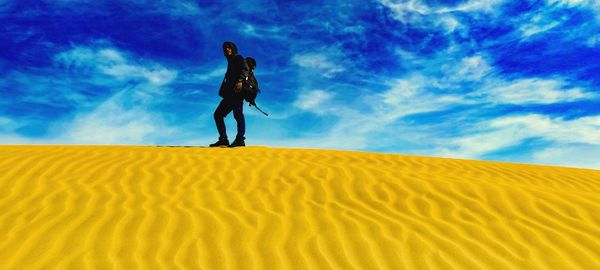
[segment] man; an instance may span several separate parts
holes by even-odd
[[[244,60],[243,56],[239,55],[236,47],[234,43],[227,41],[222,44],[224,55],[228,62],[226,74],[219,91],[219,95],[223,98],[213,114],[219,135],[219,140],[215,143],[211,144],[210,147],[228,146],[231,147],[245,146],[245,119],[243,113],[243,96],[241,92],[243,80],[247,77],[248,71],[248,67]],[[237,124],[237,134],[235,140],[230,144],[226,133],[226,129],[224,119],[232,110]]]

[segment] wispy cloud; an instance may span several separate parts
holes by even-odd
[[[501,5],[507,1],[505,0],[471,0],[464,2],[455,7],[441,9],[446,12],[456,11],[473,12],[497,12],[497,8]]]
[[[86,47],[77,47],[58,54],[54,58],[57,63],[66,65],[67,68],[73,68],[82,69],[86,71],[90,70],[99,72],[103,74],[111,76],[118,80],[144,79],[147,82],[153,85],[164,85],[174,80],[177,76],[177,72],[168,69],[156,64],[146,65],[139,63],[133,63],[124,56],[122,52],[112,48],[95,49]]]
[[[461,59],[457,66],[454,67],[454,71],[450,74],[448,74],[456,79],[470,81],[479,81],[485,76],[491,73],[493,69],[488,62],[483,56],[479,55],[474,55],[472,56],[468,56]]]
[[[219,80],[219,78],[223,78],[225,73],[226,73],[226,66],[220,66],[218,67],[213,69],[202,73],[198,73],[188,74],[185,78],[181,78],[177,81],[181,82],[182,80],[188,82],[203,82],[210,81]]]
[[[315,52],[311,53],[297,54],[292,57],[292,62],[297,65],[306,69],[312,70],[312,71],[328,78],[330,78],[339,73],[344,71],[345,67],[341,65],[335,55],[324,53]]]
[[[592,47],[592,48],[596,47],[600,45],[600,34],[599,34],[592,36],[587,39],[586,44],[588,47]]]
[[[116,82],[114,86],[122,88],[91,111],[83,111],[74,117],[72,122],[63,124],[65,131],[57,140],[74,143],[99,144],[134,144],[155,143],[162,138],[167,138],[173,134],[174,130],[164,121],[160,112],[155,112],[150,109],[152,105],[161,102],[160,97],[166,93],[163,88],[175,80],[178,71],[168,69],[157,63],[135,61],[126,53],[114,48],[93,48],[82,46],[77,46],[70,50],[57,54],[54,60],[71,68],[87,70],[93,73],[111,76]],[[136,84],[131,84],[132,79]]]
[[[148,110],[147,106],[134,105],[128,104],[128,100],[135,97],[131,97],[136,94],[134,89],[127,89],[120,92],[104,102],[92,111],[77,115],[72,122],[65,124],[65,133],[54,141],[78,144],[140,144],[157,143],[175,134],[176,129],[166,124],[159,113]]]
[[[388,0],[379,0],[379,3],[388,8],[393,12],[394,18],[404,23],[417,23],[427,21],[429,21],[429,17],[434,17],[447,19],[450,17],[443,17],[454,12],[477,13],[492,13],[497,12],[497,8],[504,3],[504,0],[471,0],[455,5],[453,3],[433,5],[421,0],[396,1]],[[457,24],[456,20],[455,22],[451,22],[451,24]]]
[[[174,81],[177,75],[177,71],[165,67],[157,63],[149,61],[137,61],[127,53],[113,47],[103,47],[78,45],[68,50],[56,54],[53,59],[58,66],[67,70],[73,76],[81,76],[91,83],[103,85],[113,88],[108,98],[90,108],[88,103],[79,100],[87,96],[80,91],[70,90],[62,98],[74,95],[69,101],[75,101],[74,114],[61,121],[50,120],[48,124],[58,133],[49,134],[45,141],[51,143],[122,144],[134,144],[155,143],[162,138],[168,138],[174,130],[163,120],[162,113],[151,110],[153,105],[160,104],[166,92],[168,84]],[[15,133],[15,121],[8,118],[2,118],[2,126],[13,127],[5,131],[5,138],[9,141],[37,141],[34,139],[28,139]],[[51,102],[48,97],[39,96],[36,102],[43,104]],[[23,100],[33,101],[34,97],[27,97]],[[31,79],[31,75],[21,75],[25,78]],[[48,80],[54,80],[51,76]]]
[[[600,162],[597,157],[600,156],[600,145],[586,144],[567,144],[563,145],[555,145],[534,153],[531,163],[578,167],[583,168],[600,168]]]
[[[167,11],[170,15],[175,16],[196,16],[201,14],[201,9],[195,1],[183,0],[171,0],[169,1],[159,1],[155,3],[157,6],[157,11]]]
[[[533,21],[530,23],[523,25],[520,26],[520,30],[522,34],[523,38],[527,39],[528,38],[539,33],[542,33],[556,27],[556,26],[560,25],[560,21],[549,21],[545,22],[541,21],[542,16],[536,16],[538,17],[534,17]]]
[[[439,117],[446,111],[462,106],[470,107],[477,106],[493,111],[496,105],[516,105],[529,106],[539,104],[556,104],[595,99],[597,95],[582,87],[572,86],[561,78],[530,78],[512,79],[506,78],[489,63],[486,56],[478,54],[453,60],[446,55],[439,59],[430,59],[417,65],[426,65],[409,75],[388,81],[388,90],[369,96],[362,97],[368,107],[359,109],[343,104],[330,103],[322,107],[316,106],[322,112],[326,109],[334,113],[338,120],[325,134],[320,134],[319,139],[309,137],[292,140],[280,141],[282,145],[291,146],[304,144],[324,148],[353,149],[375,148],[395,142],[397,146],[405,149],[414,148],[417,153],[432,155],[474,158],[483,158],[490,154],[516,146],[529,139],[536,138],[548,141],[553,145],[582,144],[596,145],[600,143],[593,136],[597,118],[580,118],[568,120],[535,114],[521,116],[492,114],[491,118],[478,119],[474,118],[465,123],[460,122],[469,118],[468,112],[458,114],[458,119],[446,123],[434,124],[428,127],[417,124],[402,126],[406,118],[419,114],[433,113],[432,117]],[[329,98],[326,92],[311,93],[315,101],[308,104],[320,104],[320,100]],[[528,150],[532,156],[546,148]],[[403,58],[410,59],[416,56],[402,52]],[[423,146],[436,150],[423,151]],[[446,134],[437,130],[436,126],[445,130]],[[535,159],[550,164],[550,160]],[[447,61],[455,62],[455,64],[441,64]],[[574,134],[569,130],[578,130],[579,134]],[[430,64],[440,68],[429,68]]]
[[[440,151],[440,155],[456,156],[472,158],[480,158],[484,155],[523,143],[527,139],[541,139],[554,145],[549,149],[555,148],[561,145],[573,145],[577,144],[582,145],[600,146],[600,134],[596,131],[600,126],[600,116],[585,117],[572,120],[566,120],[559,118],[552,118],[547,116],[536,114],[506,116],[484,121],[478,124],[479,128],[468,135],[456,138],[450,139],[444,149]],[[548,157],[547,155],[541,154],[546,152],[545,148],[533,152],[540,162],[544,156]]]
[[[242,33],[248,36],[265,39],[285,39],[286,37],[282,31],[282,27],[278,26],[268,26],[256,25],[245,23],[241,28]]]
[[[486,100],[493,103],[506,104],[545,104],[564,103],[595,98],[597,95],[592,92],[587,92],[580,88],[567,88],[564,81],[551,79],[527,78],[511,81],[506,81],[496,84],[492,82],[485,87],[483,91],[476,93],[485,95]]]
[[[414,75],[408,78],[395,80],[390,83],[390,89],[380,94],[377,94],[376,100],[380,99],[384,103],[376,105],[375,110],[378,115],[374,115],[373,118],[386,119],[390,122],[402,117],[414,114],[438,111],[444,110],[456,105],[472,103],[460,95],[436,93],[436,89],[431,87],[431,78],[420,75]]]
[[[301,92],[297,99],[294,103],[294,106],[301,109],[313,112],[318,114],[322,114],[328,111],[329,105],[324,103],[330,100],[333,96],[332,94],[323,90],[310,90]]]
[[[550,5],[556,5],[566,7],[577,7],[575,6],[589,7],[593,6],[596,1],[592,0],[546,0],[546,2]]]
[[[581,21],[581,18],[586,17],[588,12],[595,13],[600,20],[600,2],[592,0],[546,0],[538,7],[510,20],[517,24],[522,41],[526,42],[540,38],[544,38],[546,33],[552,34],[559,39],[554,42],[562,40],[567,41],[585,43],[589,36],[595,34],[595,30],[598,26],[596,22],[590,21]],[[568,32],[564,31],[568,29]]]
[[[426,15],[432,12],[430,7],[418,0],[401,1],[381,0],[380,3],[384,6],[390,9],[394,13],[394,18],[402,22],[407,23],[420,20],[422,16]]]

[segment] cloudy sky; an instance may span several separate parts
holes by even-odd
[[[27,1],[0,0],[0,144],[79,144],[208,145],[218,138],[212,115],[220,99],[217,94],[226,66],[220,46],[224,40],[236,42],[242,55],[257,58],[257,75],[262,91],[256,103],[271,115],[267,117],[246,106],[247,145],[340,149],[595,168],[600,169],[600,2],[593,0],[465,0],[293,1],[205,1],[171,0],[151,1],[49,0]],[[235,122],[231,114],[226,121],[230,138],[235,136]]]

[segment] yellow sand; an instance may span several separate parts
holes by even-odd
[[[104,146],[0,146],[0,269],[359,269],[600,269],[600,171],[579,169],[344,151],[311,150],[252,147],[229,149],[170,147]]]

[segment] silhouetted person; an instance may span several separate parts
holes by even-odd
[[[210,145],[210,147],[225,146],[235,147],[238,146],[245,146],[245,121],[243,113],[243,103],[244,99],[241,92],[242,88],[242,84],[248,73],[248,67],[244,60],[243,56],[239,55],[236,47],[234,43],[227,41],[222,44],[224,55],[228,61],[227,70],[219,91],[219,95],[223,98],[213,114],[219,135],[219,140],[215,143]],[[224,119],[232,110],[237,124],[237,134],[235,139],[230,146],[227,136]]]

